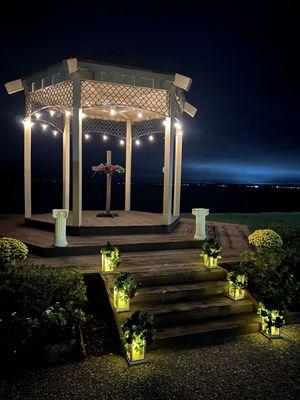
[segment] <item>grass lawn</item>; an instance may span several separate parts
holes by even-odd
[[[251,230],[268,228],[280,231],[293,230],[300,230],[300,212],[264,212],[262,213],[211,213],[207,218],[208,220],[220,222],[227,222],[232,223],[243,224],[248,225]],[[182,214],[182,217],[194,218],[193,214]]]

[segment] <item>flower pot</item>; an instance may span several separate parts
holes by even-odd
[[[261,317],[261,323],[262,327],[261,332],[267,337],[271,339],[281,338],[280,332],[280,328],[275,326],[275,321],[279,314],[277,310],[272,310],[268,312],[271,313],[272,324],[270,327],[268,324],[269,320],[270,320],[268,316],[266,317]]]
[[[112,257],[109,257],[103,254],[102,255],[102,272],[105,273],[113,273],[115,269],[115,264],[112,260]]]
[[[136,365],[138,364],[142,364],[146,362],[145,356],[146,352],[146,345],[145,340],[139,338],[133,339],[132,344],[126,344],[126,358],[130,366]]]
[[[232,282],[228,282],[228,296],[232,299],[236,301],[241,300],[245,298],[245,290],[239,287],[236,287]]]
[[[125,292],[125,291],[118,289],[115,286],[114,291],[114,306],[116,310],[116,312],[121,312],[128,311],[130,308],[130,299],[126,293]]]
[[[218,258],[216,257],[217,258],[206,256],[204,258],[204,263],[207,268],[214,268],[218,267]]]

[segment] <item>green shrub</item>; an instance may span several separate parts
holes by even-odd
[[[275,309],[282,311],[291,305],[299,294],[299,284],[293,273],[299,266],[299,255],[292,250],[288,249],[279,248],[277,249],[263,249],[259,252],[245,252],[242,264],[247,272],[249,289],[252,294],[270,310]]]
[[[48,343],[55,343],[75,337],[76,329],[86,323],[86,316],[84,310],[87,301],[86,288],[79,270],[70,268],[27,265],[17,268],[13,268],[0,274],[0,356],[12,357],[17,353],[25,350],[30,352],[31,347],[42,346]]]
[[[261,229],[254,231],[248,238],[249,244],[257,248],[269,248],[269,249],[281,247],[283,243],[282,239],[279,234],[274,231],[270,229]]]

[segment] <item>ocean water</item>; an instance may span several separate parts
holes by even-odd
[[[282,185],[266,185],[262,186],[252,185],[243,185],[183,184],[181,190],[181,212],[190,212],[192,208],[202,207],[209,208],[211,212],[245,212],[300,211],[300,186]],[[32,185],[32,193],[33,213],[49,212],[54,208],[60,208],[62,201],[62,181],[50,180],[33,180]],[[132,184],[132,209],[136,210],[154,212],[162,212],[163,189],[162,185],[140,184]],[[0,199],[0,214],[23,213],[23,181],[8,180],[2,187]],[[83,182],[83,209],[105,209],[105,180]],[[112,184],[112,209],[124,209],[124,183],[116,184]]]

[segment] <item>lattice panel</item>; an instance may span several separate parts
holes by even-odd
[[[68,107],[68,108],[72,107],[73,99],[73,85],[71,81],[66,81],[32,92],[28,93],[26,96],[26,101],[25,112],[27,116],[34,112],[44,107],[53,107],[57,106]]]
[[[121,121],[117,121],[103,120],[92,118],[85,118],[83,121],[83,133],[88,133],[97,132],[105,134],[109,134],[115,136],[121,137],[125,137],[126,135],[126,122]]]
[[[85,81],[81,81],[81,107],[84,108],[113,105],[126,106],[134,107],[151,111],[163,116],[168,116],[169,114],[170,93],[165,90],[160,90],[124,85],[112,84],[108,83],[83,80]]]
[[[91,118],[85,118],[83,121],[83,133],[96,133],[108,134],[126,139],[126,122],[102,120]],[[155,119],[153,120],[134,122],[132,124],[132,137],[137,138],[148,134],[163,133],[164,131],[163,119]]]
[[[133,138],[135,138],[143,136],[149,134],[164,133],[165,128],[163,124],[164,118],[162,119],[155,119],[146,121],[134,122],[133,121],[132,128],[132,134]]]

